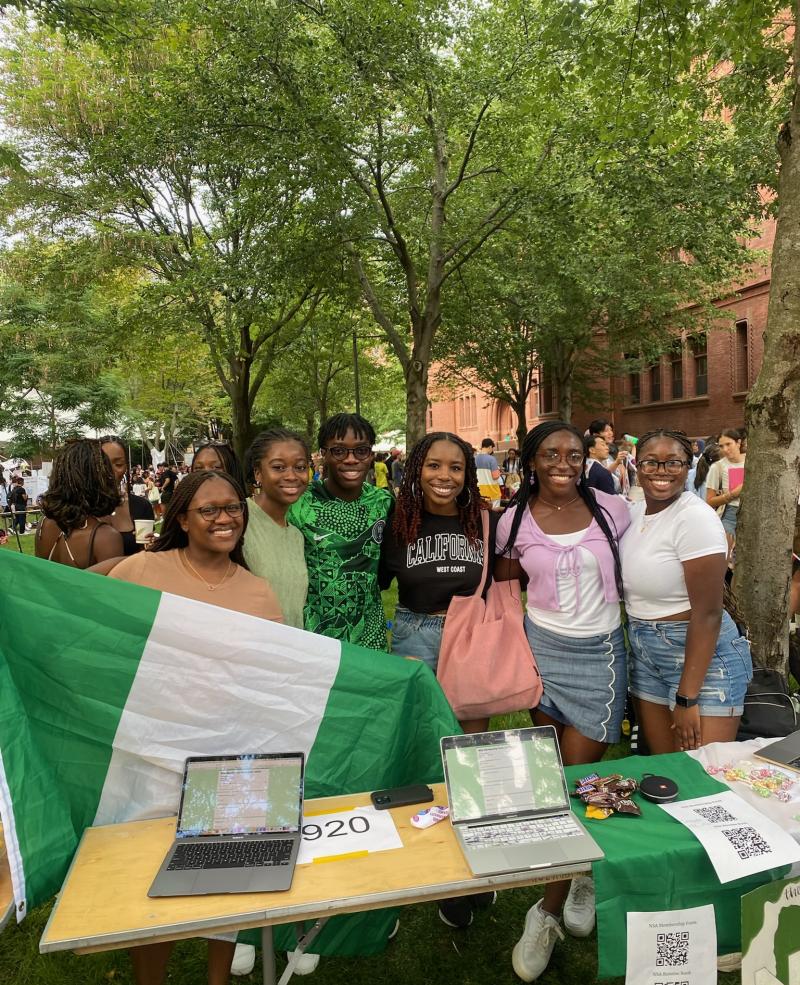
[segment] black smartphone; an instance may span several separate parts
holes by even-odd
[[[407,805],[431,802],[434,798],[434,793],[428,785],[418,784],[376,791],[371,793],[371,800],[376,809],[387,809]]]

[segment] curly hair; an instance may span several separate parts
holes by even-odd
[[[691,465],[694,455],[691,442],[684,431],[661,428],[656,428],[640,436],[637,447],[637,460],[640,461],[643,457],[642,450],[645,444],[650,441],[659,438],[667,438],[672,440],[679,444],[687,459],[687,465]]]
[[[92,439],[78,439],[67,444],[55,454],[48,490],[42,497],[42,513],[56,524],[65,535],[84,524],[89,517],[101,518],[110,515],[121,502],[121,496],[110,461],[103,452],[99,441]]]
[[[561,421],[548,421],[535,426],[525,437],[519,454],[523,465],[523,473],[520,487],[509,503],[508,509],[515,508],[508,539],[502,554],[511,555],[524,514],[524,510],[531,499],[538,495],[539,483],[533,465],[534,458],[543,441],[553,433],[565,431],[575,436],[583,446],[584,440],[582,433],[571,424]],[[624,595],[616,526],[610,514],[598,501],[587,481],[584,467],[585,457],[576,486],[576,491],[587,507],[608,541],[614,561],[616,587],[621,599]]]
[[[327,447],[330,440],[334,438],[341,440],[345,438],[348,430],[352,431],[356,439],[362,440],[371,446],[375,444],[376,436],[374,428],[370,422],[358,414],[347,414],[341,413],[328,418],[321,426],[318,433],[318,447],[322,449]]]
[[[178,483],[164,516],[160,537],[154,543],[151,551],[166,551],[186,548],[189,544],[188,536],[179,523],[179,517],[186,514],[194,497],[203,484],[212,479],[222,479],[230,484],[240,501],[244,503],[243,523],[241,536],[234,547],[229,553],[230,560],[249,570],[244,558],[243,549],[243,542],[248,523],[248,511],[244,489],[234,476],[217,470],[202,470],[195,472],[191,472]]]
[[[463,454],[465,459],[464,486],[456,499],[459,521],[470,544],[476,545],[482,536],[480,518],[481,502],[477,479],[477,472],[471,447],[457,435],[447,432],[434,432],[428,434],[413,447],[408,457],[394,512],[393,532],[399,544],[409,545],[418,537],[424,507],[421,480],[421,471],[430,448],[436,441],[447,441],[457,446]]]
[[[256,436],[247,451],[245,458],[245,476],[248,483],[255,486],[255,469],[267,454],[272,445],[281,442],[297,442],[302,448],[308,461],[311,462],[311,453],[308,443],[304,437],[294,431],[281,427],[274,427],[261,432]]]
[[[193,462],[202,451],[210,448],[215,452],[222,466],[222,471],[236,480],[238,484],[244,488],[245,484],[245,479],[241,465],[233,448],[228,442],[223,441],[209,440],[202,443],[195,448]],[[193,464],[190,471],[206,471],[203,469],[195,470]]]

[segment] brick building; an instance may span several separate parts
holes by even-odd
[[[725,427],[741,427],[744,422],[744,400],[760,369],[763,355],[763,334],[766,326],[770,279],[769,262],[752,270],[750,278],[715,305],[729,316],[720,326],[700,335],[676,339],[676,346],[645,371],[608,378],[597,385],[601,396],[588,407],[575,406],[573,422],[582,429],[592,418],[603,417],[612,419],[617,434],[627,433],[638,435],[655,426],[669,426],[683,430],[692,437],[704,437]],[[431,401],[427,429],[454,431],[477,448],[484,437],[492,437],[500,451],[516,445],[516,416],[507,404],[489,399],[475,388],[466,388],[450,399]],[[556,417],[556,395],[546,379],[530,395],[528,405],[528,426]],[[762,235],[751,243],[754,248],[770,250],[774,239],[774,222],[765,223]]]

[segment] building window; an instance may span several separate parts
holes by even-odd
[[[475,395],[470,395],[459,397],[457,401],[457,410],[458,424],[459,428],[468,428],[477,426],[477,399]]]
[[[650,402],[658,402],[662,400],[661,389],[661,365],[660,360],[651,366],[649,373],[650,381]]]
[[[543,415],[553,413],[555,409],[555,396],[553,380],[551,374],[544,366],[539,373],[539,416]]]
[[[738,393],[749,389],[749,328],[747,320],[736,321],[734,342],[735,364],[735,388]]]
[[[429,430],[433,430],[433,412],[431,407],[429,407],[427,413],[427,426]]]
[[[641,382],[640,373],[637,371],[628,373],[629,387],[629,401],[632,405],[641,403]],[[623,356],[623,360],[628,363],[636,363],[636,356],[625,353]]]
[[[695,396],[700,396],[707,395],[708,391],[708,368],[707,345],[707,336],[703,334],[701,335],[693,336],[690,341],[690,345],[694,364],[694,376]]]
[[[669,356],[670,362],[671,394],[673,400],[683,398],[683,356],[681,343],[679,341],[672,349]]]

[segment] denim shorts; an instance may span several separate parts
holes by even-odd
[[[720,517],[721,522],[726,533],[731,536],[735,536],[738,516],[738,506],[727,504],[723,512]]]
[[[638,698],[673,708],[683,668],[688,621],[651,621],[629,618],[628,637],[632,653],[630,665],[630,691]],[[735,623],[727,612],[723,611],[720,631],[715,651],[699,695],[700,716],[734,717],[742,714],[747,687],[752,677],[752,663],[749,644],[739,633]]]
[[[583,638],[560,635],[534,624],[526,614],[524,622],[526,634],[541,676],[544,691],[537,709],[555,720],[571,726],[583,735],[598,742],[615,742],[619,740],[627,693],[626,654],[623,630],[618,627],[609,633]]]
[[[397,606],[392,627],[392,652],[401,656],[413,656],[421,659],[436,673],[443,631],[445,616],[412,612],[404,607]]]

